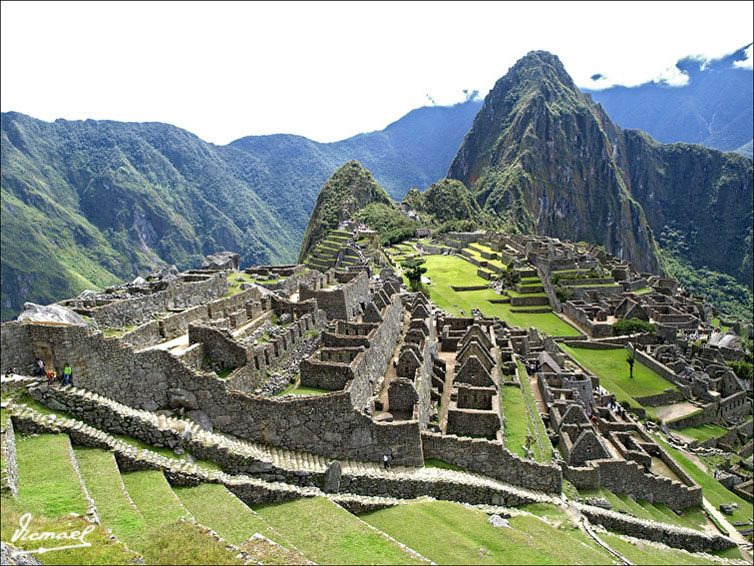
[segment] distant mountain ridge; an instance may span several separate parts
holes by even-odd
[[[595,102],[601,103],[614,122],[624,128],[643,130],[662,143],[686,142],[699,144],[725,151],[736,151],[751,157],[752,132],[754,128],[754,73],[751,68],[745,68],[740,64],[747,59],[749,44],[733,53],[716,60],[705,61],[690,57],[682,58],[675,66],[689,77],[685,86],[672,86],[659,82],[651,82],[632,87],[617,86],[602,90],[582,89],[590,94]]]
[[[241,252],[243,265],[295,262],[306,224],[324,181],[347,160],[357,159],[364,163],[393,197],[400,200],[411,187],[425,188],[442,176],[482,103],[475,99],[449,107],[428,107],[414,110],[381,131],[359,135],[340,142],[321,144],[296,135],[248,136],[225,146],[215,146],[180,128],[160,123],[126,123],[95,120],[46,122],[15,112],[1,114],[2,263],[0,304],[3,320],[17,316],[24,301],[47,303],[77,295],[86,288],[103,287],[145,272],[162,263],[174,263],[182,269],[198,266],[205,255],[225,248]]]

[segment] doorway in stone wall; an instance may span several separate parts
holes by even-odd
[[[35,357],[41,358],[45,365],[46,371],[54,370],[58,373],[58,369],[56,366],[56,360],[52,349],[49,344],[43,343],[35,343],[34,349]]]

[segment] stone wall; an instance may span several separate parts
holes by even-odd
[[[362,305],[365,306],[369,300],[369,278],[367,272],[363,271],[333,290],[314,290],[302,284],[299,291],[301,300],[316,299],[319,308],[324,310],[329,320],[343,320],[352,321],[361,313]]]
[[[181,279],[170,283],[167,289],[150,294],[111,302],[94,310],[92,316],[101,327],[118,327],[143,323],[153,318],[155,314],[165,311],[170,308],[188,308],[213,300],[226,294],[228,290],[227,276],[223,271],[214,275],[195,281],[185,282]]]
[[[562,473],[558,467],[522,459],[510,453],[500,442],[481,439],[462,438],[425,431],[421,435],[425,458],[436,458],[474,472],[478,472],[510,484],[552,493],[560,493],[562,488]]]
[[[3,325],[5,342],[18,344],[25,339],[31,344],[47,344],[51,349],[55,358],[69,361],[73,367],[76,385],[134,407],[153,410],[168,406],[168,390],[179,388],[195,393],[200,410],[207,414],[218,430],[244,438],[296,450],[309,451],[328,456],[380,461],[386,450],[395,454],[397,464],[422,465],[422,447],[418,422],[375,424],[368,416],[353,408],[363,406],[364,399],[353,399],[350,391],[293,399],[270,399],[227,390],[224,382],[211,374],[196,372],[169,353],[161,350],[149,350],[137,352],[115,340],[105,340],[100,332],[89,334],[85,327],[61,327],[38,325],[23,325],[16,322]],[[4,365],[23,366],[16,361],[17,353],[3,349]],[[22,347],[27,353],[30,347]]]
[[[171,340],[188,332],[188,327],[189,323],[199,320],[206,320],[208,317],[208,309],[207,305],[200,305],[185,310],[182,312],[173,314],[158,321],[160,326],[160,332],[164,340]]]
[[[499,414],[495,411],[490,411],[470,409],[459,409],[452,401],[447,413],[447,434],[452,435],[469,436],[483,436],[495,440],[501,431],[501,422]]]
[[[12,497],[18,498],[18,470],[16,453],[15,434],[12,419],[8,417],[2,424],[3,428],[0,448],[4,465],[2,472],[2,478],[0,478],[0,489],[3,493],[9,492]]]
[[[643,397],[633,397],[637,402],[644,406],[648,406],[653,407],[662,405],[666,405],[678,402],[688,397],[687,393],[689,388],[685,388],[685,391],[680,389],[668,390],[662,393]]]
[[[230,368],[238,368],[246,365],[247,359],[246,349],[234,340],[229,331],[193,323],[188,326],[189,344],[204,343],[204,355],[209,358],[212,371],[218,372]]]
[[[663,503],[673,510],[681,510],[694,505],[700,505],[702,501],[702,489],[697,485],[690,487],[664,477],[646,473],[636,462],[623,460],[610,460],[591,460],[588,466],[579,468],[570,467],[565,462],[561,463],[564,476],[579,489],[594,489],[603,487],[615,493],[624,493],[632,495],[638,499],[645,499],[651,503]]]
[[[71,419],[57,419],[53,421],[22,414],[11,416],[19,431],[28,434],[57,432],[61,430],[69,436],[73,444],[113,451],[120,472],[147,470],[160,470],[171,485],[184,486],[194,486],[204,483],[221,483],[248,505],[282,502],[306,496],[305,492],[299,487],[278,483],[271,483],[255,478],[230,476],[221,472],[209,471],[195,466],[187,470],[184,462],[159,455],[151,451],[135,450],[129,445],[108,435],[103,435],[95,429],[86,425],[82,426]]]
[[[717,408],[715,403],[708,403],[699,410],[688,415],[664,422],[670,430],[679,430],[688,427],[693,427],[712,422],[715,418],[717,414]]]
[[[606,529],[638,538],[662,543],[670,547],[683,549],[693,552],[708,552],[722,550],[736,546],[735,542],[725,536],[670,525],[657,523],[653,521],[642,520],[611,511],[585,505],[578,505],[579,510],[593,523],[602,525]]]
[[[163,340],[160,330],[160,325],[158,321],[151,321],[138,327],[132,331],[126,333],[121,336],[122,341],[135,347],[145,347],[159,342]]]

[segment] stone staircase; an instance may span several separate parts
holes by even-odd
[[[108,446],[116,446],[129,457],[135,457],[140,453],[132,446],[116,439],[99,428],[113,430],[118,434],[126,434],[156,447],[182,448],[197,459],[211,461],[219,465],[224,472],[205,472],[198,481],[221,481],[230,488],[237,481],[245,482],[252,478],[285,485],[291,488],[305,489],[320,485],[330,459],[320,455],[289,450],[203,430],[196,423],[126,406],[92,392],[71,386],[52,388],[44,386],[30,388],[30,394],[51,409],[65,412],[89,422],[93,427],[73,419],[69,425],[75,431],[86,429],[88,435]],[[389,497],[408,499],[425,495],[441,499],[464,502],[516,506],[538,501],[551,501],[553,496],[510,485],[477,473],[436,468],[392,467],[386,471],[378,463],[353,460],[341,460],[342,476],[341,490],[356,495]],[[152,452],[147,458],[156,466],[169,468],[170,473],[196,475],[195,465],[164,457]]]

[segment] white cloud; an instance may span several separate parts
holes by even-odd
[[[685,73],[679,70],[676,66],[668,67],[655,77],[654,81],[664,83],[672,87],[679,87],[687,85],[689,82],[689,76]]]
[[[717,58],[752,42],[752,2],[602,2],[315,2],[146,2],[2,2],[0,24],[0,109],[18,111],[43,119],[100,119],[167,122],[186,129],[213,143],[224,144],[248,134],[295,133],[320,141],[333,141],[366,131],[381,129],[412,109],[427,104],[427,92],[440,106],[464,100],[463,89],[478,90],[482,98],[513,64],[530,50],[541,49],[557,54],[578,86],[589,86],[596,70],[610,79],[598,81],[600,89],[615,84],[634,86],[662,76],[671,84],[682,79],[672,66],[688,53],[703,53],[705,58]]]
[[[754,70],[753,61],[753,53],[752,51],[754,46],[750,45],[745,51],[746,59],[737,61],[734,62],[734,67],[736,67],[750,70]]]

